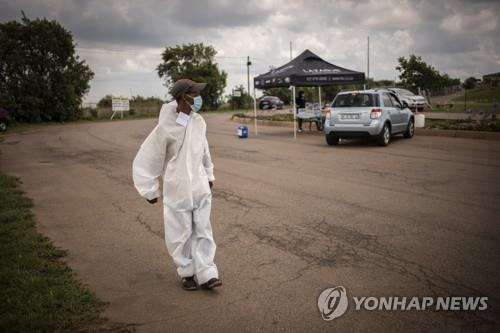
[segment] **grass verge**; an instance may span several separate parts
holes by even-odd
[[[83,325],[98,324],[105,321],[99,315],[104,303],[98,300],[94,293],[77,281],[73,272],[61,260],[65,255],[64,251],[54,247],[49,239],[39,234],[36,230],[34,217],[31,212],[32,202],[24,196],[19,187],[20,180],[14,177],[0,174],[0,300],[0,332],[71,332],[78,331]]]
[[[442,120],[425,118],[425,128],[432,129],[477,131],[496,132],[500,132],[500,120],[484,120],[478,121],[470,119],[456,120]],[[273,114],[275,115],[261,116],[257,116],[257,120],[283,121],[284,122],[293,122],[293,114]],[[237,113],[232,116],[231,120],[236,117],[254,119],[254,117],[244,113]]]
[[[467,102],[467,105],[463,102],[451,102],[447,106],[443,106],[437,107],[439,106],[433,103],[432,108],[428,107],[424,108],[424,112],[440,112],[461,113],[465,113],[465,110],[472,110],[476,112],[489,112],[500,113],[500,105],[495,105],[495,103],[489,103]]]
[[[496,132],[500,132],[500,121],[497,120],[489,121],[459,120],[447,120],[429,119],[425,119],[425,128],[433,129],[454,130],[462,130]]]
[[[500,103],[500,87],[477,87],[473,89],[467,90],[467,100],[470,101],[488,103]],[[463,102],[465,99],[465,93],[452,99],[456,102],[460,101]]]

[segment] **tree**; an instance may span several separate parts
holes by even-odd
[[[333,85],[329,86],[322,86],[321,89],[322,103],[331,102],[339,91],[344,90],[351,90],[362,89],[362,85]],[[277,87],[273,88],[269,88],[263,91],[263,96],[274,96],[278,97],[287,105],[291,105],[292,99],[292,92],[289,88],[285,87]],[[296,87],[296,95],[298,95],[300,91],[304,91],[304,96],[307,102],[318,102],[319,98],[318,93],[318,87]]]
[[[228,98],[228,102],[231,106],[232,108],[237,109],[241,109],[246,107],[249,108],[252,104],[253,106],[253,99],[246,91],[243,85],[239,85],[241,86],[237,86],[232,90],[235,91],[239,91],[241,92],[240,96],[229,95]]]
[[[226,85],[227,74],[224,70],[219,70],[218,65],[213,61],[216,54],[215,49],[211,46],[206,46],[201,43],[197,44],[184,44],[180,46],[171,47],[167,47],[162,54],[163,62],[158,65],[157,69],[159,77],[165,79],[165,86],[170,90],[174,82],[180,79],[185,78],[200,82],[205,82],[208,84],[201,93],[205,106],[209,109],[216,110],[221,103],[224,89]]]
[[[383,79],[378,81],[373,79],[374,78],[369,78],[367,81],[367,86],[371,88],[386,87],[394,87],[395,83],[393,80],[385,80]]]
[[[422,58],[413,54],[407,59],[403,57],[398,58],[399,65],[395,68],[401,73],[399,77],[403,86],[410,87],[419,87],[423,89],[429,89],[429,90],[456,85],[460,83],[459,79],[452,79],[446,74],[442,75],[433,67],[424,62]]]
[[[446,73],[440,76],[440,85],[443,87],[459,86],[460,84],[460,79],[456,78],[450,78]]]
[[[133,96],[130,100],[130,105],[133,106],[148,106],[161,105],[165,102],[158,97],[153,96],[145,97],[138,95],[135,96]]]
[[[0,24],[0,104],[9,110],[12,117],[17,121],[24,122],[55,121],[64,121],[77,119],[80,115],[80,105],[83,97],[88,91],[94,74],[86,63],[75,54],[75,44],[71,33],[61,26],[58,22],[41,19],[30,20],[22,13],[21,22],[11,21]]]
[[[279,98],[285,104],[289,105],[291,100],[292,95],[291,97],[292,92],[289,88],[275,87],[277,88],[269,88],[263,91],[263,96],[275,96]]]
[[[98,107],[103,108],[111,108],[112,106],[112,95],[108,94],[101,98],[97,104]]]
[[[464,81],[463,85],[462,85],[464,89],[471,89],[475,88],[477,81],[480,81],[474,77],[469,77]]]

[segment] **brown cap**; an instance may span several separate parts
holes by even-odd
[[[207,83],[200,83],[193,81],[189,79],[181,79],[177,81],[176,81],[171,89],[170,94],[176,99],[180,98],[182,94],[189,93],[199,93],[205,88],[206,84]]]

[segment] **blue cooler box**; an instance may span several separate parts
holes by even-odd
[[[238,137],[241,138],[248,138],[248,128],[249,127],[242,125],[238,127]]]

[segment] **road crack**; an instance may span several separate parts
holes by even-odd
[[[162,232],[153,230],[150,225],[141,219],[142,212],[141,212],[137,215],[136,219],[136,223],[137,222],[141,225],[150,233],[162,239],[164,239],[164,236]]]

